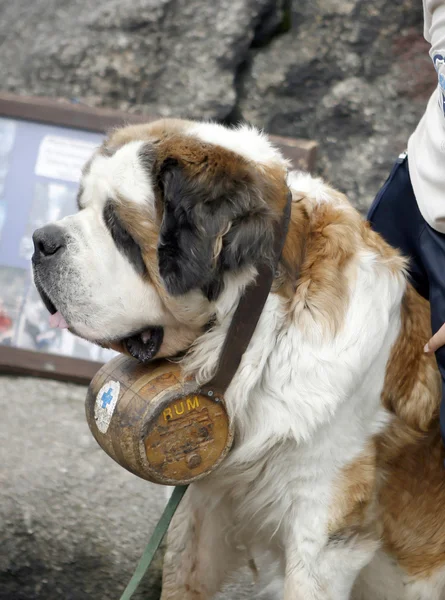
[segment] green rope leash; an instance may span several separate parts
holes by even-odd
[[[180,502],[186,491],[188,486],[176,486],[164,511],[141,557],[133,575],[122,595],[120,600],[130,600],[136,590],[149,567],[157,550],[159,547],[167,531],[171,521]]]

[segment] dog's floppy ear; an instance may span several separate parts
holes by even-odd
[[[161,169],[159,182],[163,195],[163,214],[158,247],[159,270],[167,291],[173,295],[184,294],[194,289],[201,289],[210,300],[216,299],[222,289],[224,272],[235,271],[245,267],[273,260],[273,229],[274,215],[262,197],[259,189],[253,185],[252,174],[241,177],[207,177],[202,172],[193,176],[175,160],[167,159]]]

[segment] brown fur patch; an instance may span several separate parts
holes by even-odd
[[[355,460],[343,469],[335,484],[336,492],[332,506],[328,528],[329,534],[336,537],[341,536],[347,536],[352,532],[357,533],[361,531],[368,536],[371,525],[375,520],[376,449],[374,444],[370,443],[363,453]]]
[[[429,305],[409,284],[402,302],[402,317],[401,332],[392,350],[390,360],[388,364],[382,399],[384,406],[399,417],[415,431],[428,431],[434,418],[437,416],[441,385],[440,377],[434,356],[423,353],[424,344],[431,334]]]
[[[445,452],[436,421],[430,432],[422,436],[413,434],[399,418],[386,434],[380,448],[382,452],[380,458],[383,480],[379,496],[379,501],[383,531],[384,547],[410,575],[428,577],[436,570],[445,566],[445,470],[444,466]],[[389,439],[390,433],[396,433],[395,438]]]
[[[297,290],[292,303],[291,310],[296,313],[308,311],[315,322],[333,336],[342,326],[348,305],[349,287],[347,269],[361,244],[360,229],[360,218],[357,212],[329,203],[324,203],[314,206],[312,202],[303,200],[296,205],[296,210],[305,211],[309,214],[309,223],[306,233],[304,253]],[[293,254],[297,255],[303,250],[297,249]]]
[[[293,198],[291,209],[291,214],[288,231],[279,266],[277,275],[272,290],[291,302],[294,298],[300,273],[301,266],[303,262],[306,244],[309,231],[309,216],[307,208],[301,197],[297,203]]]
[[[395,415],[394,421],[377,440],[379,468],[381,475],[379,502],[385,548],[407,572],[414,576],[427,577],[434,571],[445,566],[445,452],[439,431],[438,414],[441,395],[441,381],[434,357],[423,353],[423,345],[430,335],[430,316],[428,303],[416,293],[412,287],[408,285],[401,308],[402,312],[401,332],[392,350],[388,365],[382,397],[384,406]]]
[[[251,171],[248,167],[249,162],[242,157],[220,146],[204,142],[194,137],[172,132],[159,141],[156,147],[156,165],[159,169],[166,159],[174,159],[182,166],[191,178],[198,177],[201,183],[210,186],[215,185],[215,180],[224,177],[242,181],[249,185],[254,183],[257,171],[252,166]]]
[[[161,119],[150,123],[133,125],[116,129],[110,133],[102,145],[101,152],[107,155],[114,150],[114,151],[126,144],[135,141],[154,141],[164,138],[169,135],[184,133],[194,122],[178,119]]]
[[[406,261],[376,233],[369,226],[349,203],[344,195],[326,186],[325,193],[330,196],[330,201],[317,203],[314,199],[295,192],[289,233],[284,250],[282,265],[286,275],[281,282],[280,293],[291,300],[291,311],[295,314],[302,312],[309,312],[319,328],[320,324],[331,335],[335,335],[343,325],[349,300],[349,290],[354,258],[360,250],[370,250],[376,254],[380,263],[399,275],[405,269]]]

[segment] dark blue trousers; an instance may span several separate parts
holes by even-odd
[[[390,245],[397,248],[410,259],[410,275],[412,283],[419,293],[430,301],[432,329],[434,334],[445,321],[445,235],[437,232],[429,226],[420,213],[410,180],[407,155],[401,155],[394,166],[387,180],[376,197],[368,213],[368,218],[373,229],[380,233]],[[435,353],[442,379],[442,400],[440,410],[440,423],[442,438],[445,444],[445,345]],[[425,332],[425,343],[428,339],[428,332]]]

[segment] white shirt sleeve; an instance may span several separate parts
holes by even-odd
[[[429,101],[425,112],[415,131],[410,138],[408,144],[408,158],[409,170],[414,191],[421,213],[429,225],[441,233],[445,233],[445,0],[424,0],[424,37],[431,45],[430,54],[438,79],[438,84]]]

